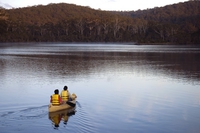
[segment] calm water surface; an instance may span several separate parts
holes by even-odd
[[[63,132],[86,133],[131,133],[135,132],[140,133],[200,133],[200,47],[194,46],[178,46],[174,45],[166,46],[157,45],[151,46],[147,45],[91,44],[35,44],[0,44],[0,118],[0,133],[36,133]],[[53,93],[54,89],[62,90],[64,85],[68,85],[70,93],[76,93],[78,97],[77,105],[75,109],[57,113],[52,116],[48,112],[48,106],[50,97]],[[59,127],[53,126],[57,119]]]

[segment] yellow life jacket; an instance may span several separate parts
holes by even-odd
[[[59,95],[57,94],[53,94],[52,97],[52,104],[55,105],[60,105],[59,99]]]
[[[63,101],[67,101],[69,99],[69,95],[67,90],[62,90],[61,95],[61,97]]]

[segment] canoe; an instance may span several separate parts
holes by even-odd
[[[48,108],[49,112],[54,112],[63,110],[68,109],[72,107],[75,107],[76,103],[76,98],[75,100],[64,103],[58,106],[55,106],[51,104],[49,104]]]
[[[53,118],[53,117],[58,115],[61,116],[66,115],[70,116],[75,114],[76,110],[75,112],[76,107],[70,107],[70,108],[58,111],[53,112],[49,112],[49,119]]]
[[[72,94],[71,99],[72,97],[72,101],[69,101],[65,102],[62,104],[58,106],[53,105],[50,103],[48,107],[49,112],[54,112],[63,110],[68,109],[69,109],[76,106],[76,100],[77,96],[74,94]]]

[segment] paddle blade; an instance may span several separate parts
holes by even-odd
[[[69,101],[68,101],[65,103],[72,107],[75,107],[77,105]]]

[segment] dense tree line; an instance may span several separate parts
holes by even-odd
[[[176,43],[192,43],[199,44],[200,42],[200,1],[198,0],[190,0],[190,1],[166,6],[160,8],[156,7],[152,9],[134,11],[126,12],[115,12],[113,13],[134,18],[142,19],[146,20],[150,24],[149,27],[148,31],[153,29],[155,34],[156,32],[160,39],[161,38],[166,41],[170,41],[170,40]]]
[[[90,7],[86,7],[63,3],[57,4],[50,4],[46,6],[40,5],[30,7],[13,9],[8,10],[1,8],[0,11],[0,41],[3,42],[127,42],[150,43],[168,43],[191,44],[200,44],[200,1],[189,1],[182,3],[176,4],[163,7],[144,10],[125,12],[116,12],[97,10],[91,9]]]

